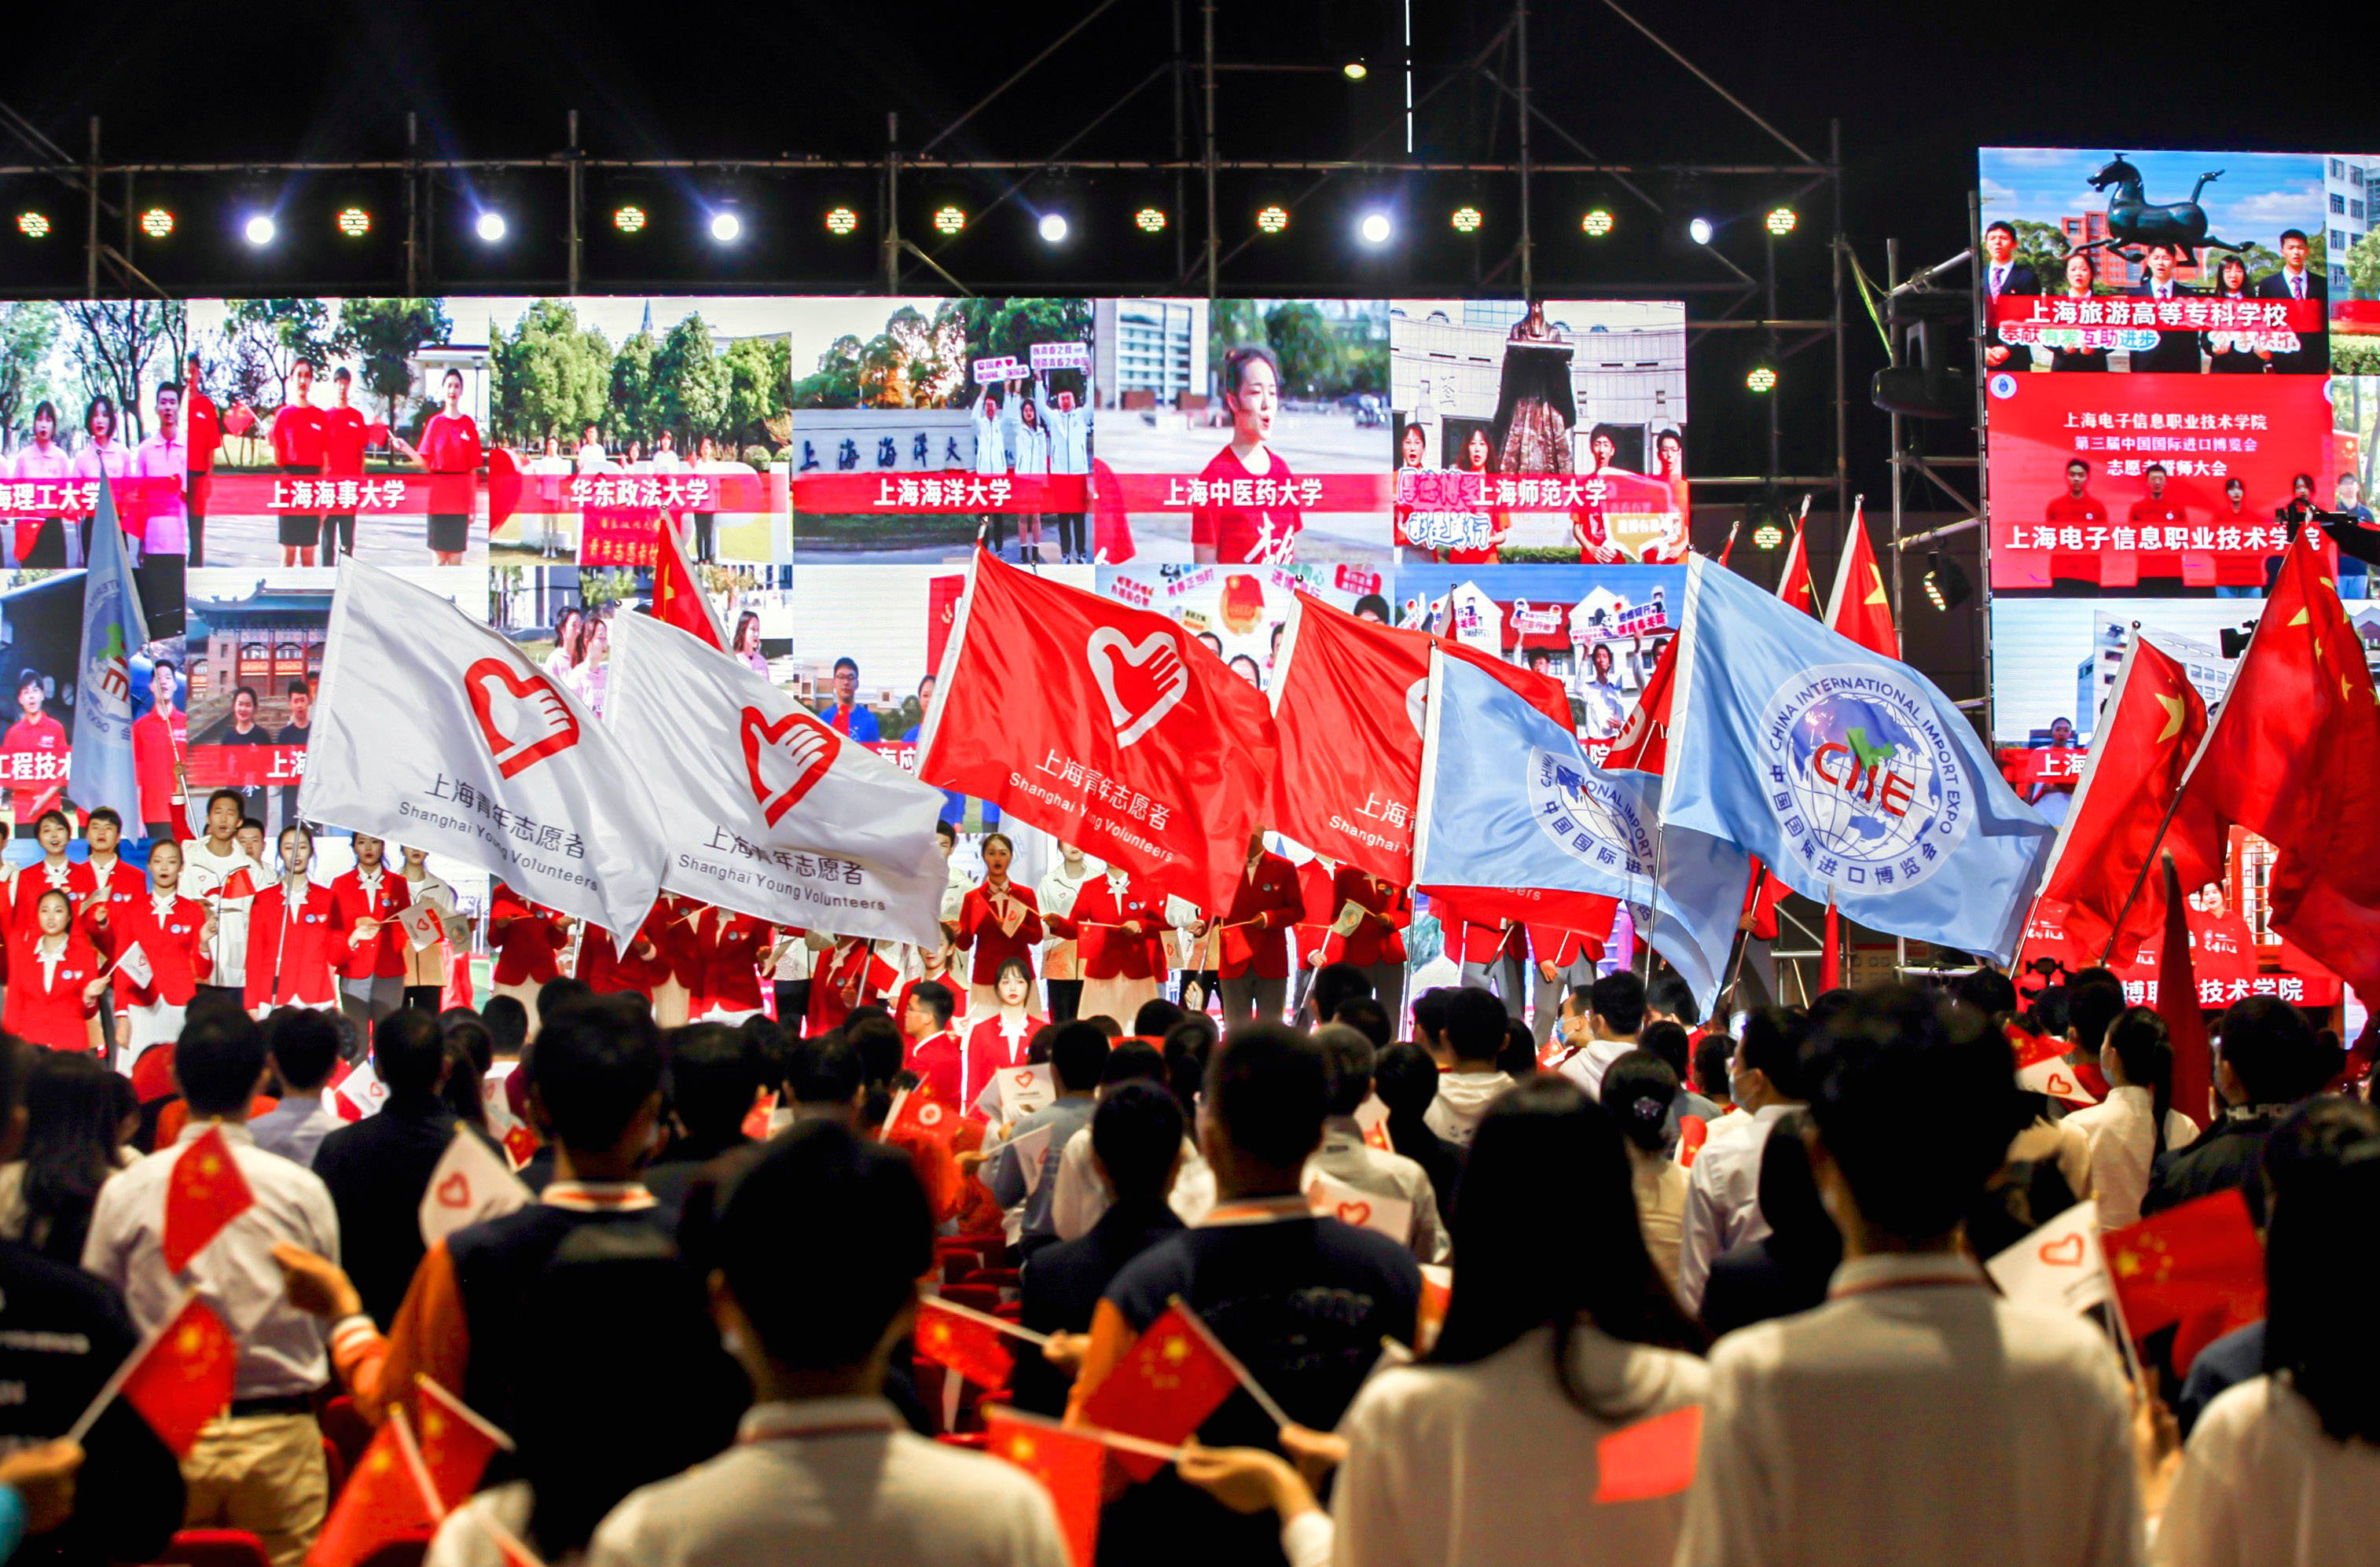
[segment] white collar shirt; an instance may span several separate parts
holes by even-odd
[[[1757,1191],[1759,1173],[1767,1139],[1777,1120],[1800,1105],[1772,1104],[1752,1113],[1727,1116],[1713,1127],[1690,1172],[1682,1228],[1678,1286],[1681,1300],[1690,1313],[1697,1313],[1713,1261],[1734,1245],[1767,1235],[1770,1228],[1758,1209]]]
[[[1410,1229],[1404,1240],[1418,1263],[1446,1263],[1451,1245],[1439,1218],[1433,1183],[1420,1163],[1407,1157],[1371,1147],[1352,1117],[1333,1117],[1326,1122],[1321,1144],[1306,1162],[1300,1184],[1307,1184],[1318,1171],[1367,1194],[1408,1203],[1411,1209]]]
[[[1086,1124],[1068,1137],[1060,1155],[1049,1215],[1051,1232],[1061,1240],[1075,1240],[1093,1228],[1113,1204],[1113,1194],[1093,1162],[1090,1128]],[[1196,1226],[1216,1205],[1216,1190],[1212,1170],[1192,1140],[1185,1136],[1183,1145],[1183,1162],[1168,1197],[1168,1205],[1185,1226]]]
[[[2155,1145],[2155,1121],[2152,1091],[2148,1088],[2128,1085],[2112,1087],[2106,1100],[2067,1115],[2059,1124],[2085,1136],[2088,1150],[2087,1183],[2090,1195],[2096,1200],[2102,1229],[2116,1229],[2139,1221],[2141,1204],[2148,1187]],[[2196,1127],[2178,1111],[2168,1109],[2164,1146],[2169,1148],[2183,1147],[2196,1136]]]
[[[2374,1519],[2380,1518],[2380,1448],[2364,1441],[2333,1439],[2325,1433],[2310,1403],[2268,1375],[2231,1387],[2209,1403],[2193,1428],[2155,1538],[2153,1559],[2162,1567],[2313,1567],[2371,1560]]]
[[[85,1269],[122,1292],[137,1330],[144,1335],[159,1328],[179,1306],[186,1289],[196,1287],[218,1311],[239,1342],[233,1396],[237,1400],[310,1393],[330,1378],[324,1325],[289,1304],[285,1280],[270,1251],[274,1243],[286,1241],[337,1262],[340,1255],[336,1210],[322,1181],[304,1166],[258,1147],[245,1124],[194,1122],[184,1128],[175,1146],[151,1155],[107,1181],[100,1189],[82,1260]],[[165,1189],[176,1161],[204,1134],[218,1127],[255,1201],[176,1274],[166,1269],[162,1250]]]
[[[1609,1067],[1621,1056],[1640,1047],[1635,1039],[1610,1039],[1596,1038],[1565,1060],[1558,1070],[1575,1083],[1590,1097],[1599,1100],[1600,1083]]]

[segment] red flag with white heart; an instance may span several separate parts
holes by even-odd
[[[1262,815],[1274,768],[1275,723],[1264,695],[1235,674],[1185,627],[1161,613],[1140,610],[1008,566],[980,550],[938,678],[938,691],[917,760],[921,782],[995,802],[1003,811],[1130,871],[1155,889],[1205,908],[1227,907],[1245,860],[1247,838]]]
[[[469,1128],[458,1124],[446,1150],[433,1169],[417,1210],[424,1245],[432,1246],[457,1230],[529,1207],[536,1198],[513,1172],[507,1159]]]
[[[949,880],[935,832],[944,800],[891,760],[828,728],[790,693],[680,628],[645,616],[624,616],[614,626],[604,725],[629,765],[639,771],[661,808],[664,890],[781,927],[913,944],[941,944],[940,905]]]

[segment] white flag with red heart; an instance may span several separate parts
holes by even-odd
[[[2095,1201],[2086,1200],[2072,1207],[1987,1261],[1985,1269],[2010,1303],[2061,1316],[2082,1312],[2111,1298],[2111,1288],[2100,1244],[2100,1230]]]
[[[1368,1192],[1309,1166],[1305,1179],[1305,1194],[1310,1209],[1318,1216],[1331,1217],[1359,1228],[1371,1229],[1403,1245],[1411,1244],[1413,1204],[1402,1198]]]
[[[348,556],[341,560],[299,805],[304,817],[430,851],[492,872],[531,901],[617,931],[637,929],[658,893],[664,854],[656,806],[639,773],[574,692],[552,678],[508,638],[437,593]]]
[[[660,808],[664,889],[779,925],[915,944],[940,945],[940,905],[949,877],[935,832],[944,801],[940,791],[918,783],[893,763],[827,727],[793,696],[683,630],[645,616],[626,615],[615,621],[604,725],[629,766],[641,772]]]
[[[434,1168],[419,1207],[419,1228],[425,1245],[431,1246],[461,1228],[512,1213],[535,1202],[534,1194],[513,1173],[505,1158],[474,1132],[459,1124],[448,1148]]]
[[[1057,1095],[1054,1073],[1047,1063],[1030,1063],[994,1071],[993,1078],[998,1089],[1002,1120],[1014,1123],[1052,1102]]]

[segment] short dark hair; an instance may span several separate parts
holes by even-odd
[[[524,1066],[551,1122],[552,1136],[565,1148],[595,1150],[613,1147],[659,1087],[663,1061],[659,1034],[648,1011],[630,997],[604,996],[570,1006],[545,1022]]]
[[[207,811],[210,815],[214,804],[227,799],[233,803],[236,808],[245,809],[245,797],[239,790],[226,787],[218,787],[211,792],[207,800]]]
[[[2285,243],[2293,238],[2302,244],[2310,245],[2310,240],[2307,235],[2301,230],[2293,227],[2285,229],[2278,235],[2277,243]]]
[[[238,698],[242,696],[249,698],[252,704],[261,701],[260,694],[254,686],[245,684],[236,686],[233,695],[236,702]]]
[[[568,975],[560,975],[540,986],[537,993],[537,1015],[541,1026],[559,1013],[578,1002],[595,998],[597,994],[586,980]]]
[[[527,1008],[516,996],[499,994],[489,998],[480,1009],[481,1020],[489,1032],[492,1048],[497,1055],[518,1056],[527,1037],[528,1016]]]
[[[35,824],[37,832],[54,820],[71,835],[73,823],[64,811],[55,808],[49,808],[40,813]]]
[[[938,980],[925,979],[917,984],[910,991],[912,1000],[923,1002],[933,1014],[938,1028],[947,1026],[955,1009],[955,999],[950,988]]]
[[[832,663],[832,673],[839,674],[847,668],[856,675],[858,672],[858,666],[855,659],[848,656],[840,656]]]
[[[2338,1069],[2340,1053],[2336,1046],[2325,1046],[2298,1009],[2274,997],[2252,997],[2232,1004],[2223,1015],[2219,1042],[2220,1059],[2229,1063],[2252,1103],[2287,1103],[2301,1099],[2320,1091]]]
[[[1329,1069],[1321,1050],[1306,1038],[1279,1024],[1258,1023],[1235,1026],[1209,1058],[1204,1102],[1232,1147],[1274,1168],[1295,1168],[1319,1145],[1328,1102]]]
[[[1327,1111],[1333,1116],[1350,1116],[1370,1095],[1378,1055],[1373,1041],[1361,1031],[1346,1024],[1333,1023],[1314,1031],[1312,1041],[1321,1050],[1330,1073]]]
[[[1493,1061],[1502,1049],[1508,1014],[1504,1005],[1492,992],[1478,987],[1457,988],[1447,999],[1443,1033],[1447,1050],[1459,1061]]]
[[[272,1014],[262,1026],[267,1051],[282,1086],[284,1097],[319,1092],[334,1073],[339,1062],[340,1033],[329,1014],[316,1008],[284,1007]]]
[[[955,844],[957,833],[957,830],[954,824],[947,820],[938,820],[935,830],[937,836]]]
[[[1595,1014],[1617,1035],[1633,1036],[1642,1030],[1645,1008],[1646,990],[1644,980],[1631,969],[1622,968],[1598,978],[1592,984],[1592,1006]]]
[[[1099,1081],[1102,1097],[1110,1087],[1130,1081],[1144,1080],[1166,1083],[1167,1070],[1163,1055],[1159,1047],[1144,1039],[1135,1038],[1115,1041],[1101,1067]]]
[[[1682,1083],[1688,1072],[1691,1051],[1691,1040],[1687,1029],[1678,1023],[1666,1020],[1646,1024],[1639,1038],[1640,1048],[1651,1051],[1670,1066],[1673,1074]]]
[[[444,1060],[444,1044],[434,1015],[418,1008],[402,1008],[377,1020],[372,1031],[372,1058],[374,1070],[392,1094],[433,1092]]]
[[[2128,1006],[2122,990],[2117,983],[2070,984],[2065,990],[2067,1028],[2075,1034],[2079,1047],[2095,1052],[2103,1043],[2109,1028]]]
[[[690,1139],[710,1142],[733,1136],[752,1109],[763,1077],[758,1046],[741,1028],[720,1023],[698,1023],[677,1029],[670,1037],[666,1078],[671,1107]]]
[[[121,833],[123,823],[120,814],[112,807],[101,806],[89,812],[85,820],[86,835],[91,825],[103,821],[115,826]]]
[[[1369,978],[1360,966],[1342,962],[1322,965],[1317,971],[1311,985],[1311,999],[1316,1018],[1324,1022],[1335,1020],[1344,1002],[1356,997],[1371,997],[1374,993],[1374,987]]]
[[[285,692],[285,697],[311,696],[311,688],[304,679],[293,679],[287,683]]]
[[[849,1104],[864,1087],[864,1072],[857,1053],[839,1037],[832,1034],[793,1040],[787,1063],[786,1087],[794,1102],[805,1104]]]
[[[1450,1002],[1454,992],[1455,987],[1433,987],[1414,999],[1411,1008],[1417,1042],[1426,1044],[1437,1041],[1445,1030]]]
[[[1803,1055],[1811,1022],[1806,1014],[1775,1007],[1753,1012],[1746,1019],[1739,1047],[1746,1069],[1762,1071],[1774,1089],[1790,1099],[1802,1100],[1807,1098]]]
[[[1362,995],[1350,998],[1341,1002],[1328,1021],[1352,1027],[1364,1034],[1376,1048],[1385,1048],[1393,1039],[1393,1026],[1386,1009],[1375,995]]]
[[[1647,1010],[1659,1012],[1682,1023],[1690,1029],[1701,1023],[1702,1014],[1692,988],[1682,977],[1670,970],[1664,970],[1652,978],[1645,988],[1645,1002]]]
[[[1160,1083],[1137,1080],[1118,1083],[1103,1092],[1091,1122],[1091,1145],[1118,1199],[1159,1197],[1179,1152],[1184,1131],[1184,1114],[1175,1097]]]
[[[193,1114],[225,1114],[247,1109],[263,1073],[267,1055],[262,1031],[253,1019],[231,1005],[192,1008],[176,1046],[174,1075]]]
[[[1807,1060],[1809,1109],[1829,1157],[1840,1170],[1865,1221],[1890,1234],[1912,1240],[1948,1234],[1968,1211],[1988,1177],[2004,1162],[2016,1091],[2007,1041],[1987,1021],[1965,1007],[1903,986],[1881,986],[1857,994],[1828,1014],[1814,1031]]]
[[[1662,1057],[1642,1048],[1625,1052],[1610,1063],[1601,1080],[1598,1101],[1626,1138],[1645,1152],[1658,1152],[1663,1148],[1670,1111],[1682,1086],[1678,1075]]]
[[[1709,1098],[1731,1099],[1730,1071],[1737,1042],[1726,1034],[1715,1031],[1706,1035],[1694,1044],[1693,1054],[1693,1082],[1697,1091]]]
[[[1995,231],[2006,232],[2013,240],[2018,236],[2011,223],[2005,220],[1996,220],[1985,226],[1984,233],[1987,235]]]
[[[906,1054],[906,1044],[898,1027],[880,1006],[868,1005],[854,1008],[842,1027],[843,1039],[855,1051],[861,1063],[864,1078],[870,1085],[889,1083],[901,1070]]]
[[[2380,1121],[2368,1104],[2326,1095],[2300,1105],[2269,1135],[2265,1159],[2276,1183],[2266,1236],[2267,1318],[2262,1368],[2310,1403],[2331,1440],[2380,1440],[2380,1371],[2361,1322],[2341,1306],[2359,1297],[2362,1278],[2359,1248],[2340,1244],[2343,1237],[2366,1232],[2374,1204],[2380,1202]]]
[[[1374,1088],[1392,1114],[1418,1116],[1426,1112],[1439,1091],[1439,1069],[1426,1051],[1410,1042],[1398,1042],[1378,1051],[1374,1071]]]
[[[1161,1040],[1169,1030],[1189,1014],[1182,1006],[1160,997],[1151,999],[1142,1003],[1135,1013],[1132,1033],[1144,1039]]]
[[[1060,1027],[1051,1040],[1050,1063],[1062,1087],[1070,1093],[1091,1091],[1099,1082],[1108,1056],[1114,1048],[1108,1035],[1093,1024],[1079,1019]]]
[[[860,1139],[832,1120],[804,1122],[761,1149],[732,1175],[713,1239],[727,1287],[772,1360],[790,1367],[816,1369],[863,1365],[873,1355],[890,1326],[913,1301],[917,1281],[933,1263],[933,1219],[927,1198],[905,1153]],[[806,1238],[800,1247],[786,1245],[785,1236],[798,1233]]]

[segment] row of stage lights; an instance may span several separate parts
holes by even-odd
[[[1396,221],[1386,208],[1370,208],[1357,214],[1354,237],[1373,249],[1384,246],[1395,237]],[[712,243],[730,247],[742,238],[746,226],[735,209],[723,207],[705,213],[701,225]],[[280,237],[280,224],[270,212],[255,211],[241,218],[239,232],[251,248],[270,248]],[[502,211],[490,207],[477,211],[470,227],[480,243],[500,245],[510,232],[507,218]],[[335,213],[334,226],[346,239],[362,239],[370,233],[374,222],[368,209],[351,204]],[[823,213],[823,227],[834,238],[851,237],[862,226],[859,212],[848,204],[835,204]],[[941,204],[931,215],[932,228],[946,238],[964,233],[971,219],[965,207],[953,201]],[[140,215],[140,228],[152,241],[164,241],[175,233],[177,222],[171,209],[154,205]],[[1256,229],[1269,237],[1285,234],[1291,223],[1290,209],[1276,200],[1261,206],[1253,216]],[[1035,222],[1039,238],[1052,246],[1066,242],[1074,229],[1066,213],[1053,210],[1041,213]],[[644,207],[624,202],[612,212],[613,226],[624,236],[642,234],[651,223]],[[1582,213],[1579,231],[1590,239],[1609,237],[1618,225],[1610,209],[1597,205]],[[1464,202],[1451,210],[1449,225],[1460,236],[1476,235],[1487,219],[1477,203]],[[1134,226],[1146,236],[1163,234],[1171,220],[1164,208],[1148,203],[1133,213]],[[53,233],[52,218],[37,209],[19,212],[15,225],[24,237],[42,240]],[[1766,214],[1763,226],[1770,237],[1780,238],[1792,234],[1799,221],[1791,207],[1779,206]],[[1684,235],[1695,246],[1709,246],[1718,237],[1718,225],[1707,216],[1694,215],[1686,222]]]

